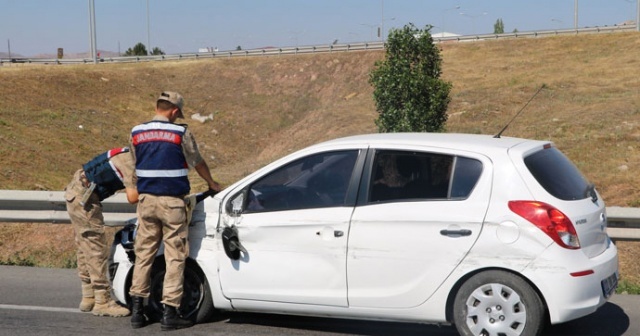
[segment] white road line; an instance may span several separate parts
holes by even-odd
[[[36,306],[16,305],[4,304],[0,304],[0,309],[22,310],[45,311],[56,312],[79,313],[83,313],[79,309],[75,308],[68,308],[52,307]]]

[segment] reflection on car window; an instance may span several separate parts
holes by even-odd
[[[349,184],[358,154],[357,150],[341,151],[317,154],[294,161],[274,171],[257,181],[250,187],[249,196],[246,212],[253,212],[276,211],[339,206],[344,205]]]
[[[463,157],[457,157],[455,166],[454,177],[451,189],[451,198],[464,198],[468,197],[475,186],[482,172],[483,167],[481,162],[477,160]]]
[[[374,159],[369,191],[369,202],[377,202],[399,200],[439,199],[464,198],[468,197],[479,178],[482,171],[482,163],[477,160],[440,154],[403,151],[384,151],[377,151]]]
[[[561,151],[554,147],[548,147],[528,156],[524,160],[525,164],[535,178],[550,194],[559,199],[564,200],[578,200],[590,197],[588,192],[590,185],[588,181],[575,166]]]

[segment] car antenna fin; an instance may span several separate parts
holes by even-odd
[[[541,86],[527,102],[518,112],[500,131],[500,132],[493,137],[494,138],[500,138],[502,134],[508,127],[520,114],[529,104],[538,94],[542,89],[546,88],[546,84],[542,84]]]

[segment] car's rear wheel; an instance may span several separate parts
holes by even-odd
[[[185,266],[183,289],[183,295],[179,310],[184,318],[190,319],[196,323],[200,323],[208,321],[213,315],[215,311],[212,300],[211,292],[207,281],[204,275],[198,267],[192,260],[188,260]],[[152,267],[150,287],[150,294],[147,307],[147,315],[153,320],[159,320],[162,316],[163,307],[162,302],[162,293],[165,273],[165,265],[164,258],[158,258]]]
[[[454,322],[459,333],[464,336],[509,336],[513,335],[526,336],[534,336],[540,334],[544,326],[544,317],[545,311],[542,301],[537,293],[526,281],[514,274],[503,271],[488,271],[474,275],[465,282],[456,294],[453,310]]]

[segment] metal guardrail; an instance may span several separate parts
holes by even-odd
[[[50,223],[69,224],[70,220],[66,208],[66,203],[63,191],[36,191],[0,190],[0,222],[21,223]],[[640,208],[614,207],[607,207],[608,223],[607,233],[613,240],[640,240]],[[125,194],[119,193],[103,201],[103,210],[106,226],[123,226],[129,220],[136,217],[136,206],[128,203]]]
[[[70,220],[66,208],[66,202],[64,198],[64,192],[60,191],[31,191],[9,190],[0,190],[0,222],[21,223],[52,223],[69,224]],[[102,202],[105,225],[112,226],[120,226],[125,225],[127,220],[136,217],[136,206],[128,203],[125,194],[119,193],[107,199]]]
[[[214,52],[194,53],[186,53],[167,55],[133,56],[113,57],[105,57],[97,59],[99,62],[112,63],[132,63],[154,61],[197,60],[195,59],[218,58],[243,57],[256,56],[272,56],[340,52],[374,50],[380,50],[384,49],[384,42],[364,42],[362,43],[338,44],[315,46],[309,46],[278,48],[271,48],[240,50]],[[46,64],[93,64],[93,60],[89,58],[76,59],[34,58],[0,58],[0,65],[5,63]]]
[[[273,56],[307,54],[372,50],[384,50],[384,42],[362,42],[360,43],[337,44],[314,46],[286,47],[278,48],[266,48],[198,53],[184,53],[168,55],[134,56],[112,57],[104,57],[97,60],[102,63],[131,63],[155,61],[196,60],[196,59],[265,56]],[[636,24],[605,27],[594,27],[574,29],[550,30],[519,32],[500,34],[489,34],[441,37],[433,37],[434,43],[457,42],[466,42],[512,38],[530,38],[560,35],[571,35],[601,33],[607,33],[636,30]],[[15,57],[11,58],[0,58],[0,65],[7,63],[44,64],[93,64],[93,59],[89,58],[72,59],[20,58]]]

